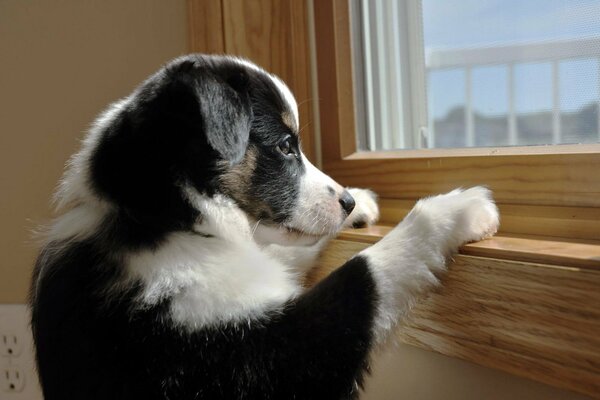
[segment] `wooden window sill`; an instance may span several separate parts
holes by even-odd
[[[408,344],[577,392],[600,399],[600,241],[560,239],[556,237],[532,236],[503,233],[492,238],[462,246],[438,290],[416,305],[409,317],[398,330],[397,339]],[[363,229],[343,231],[323,253],[318,267],[311,272],[308,278],[309,285],[317,282],[358,252],[377,241],[390,230],[391,226],[381,225]]]
[[[556,265],[600,270],[600,241],[577,239],[566,239],[562,238],[531,235],[502,234],[481,241],[464,245],[459,250],[460,254],[498,259],[530,262],[551,265]],[[338,239],[366,243],[375,243],[392,229],[392,226],[378,225],[367,228],[346,230],[339,234]]]

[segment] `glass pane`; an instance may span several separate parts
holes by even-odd
[[[508,72],[506,66],[486,66],[482,67],[473,68],[471,77],[472,81],[471,85],[474,120],[474,145],[479,146],[503,146],[508,145],[508,120],[507,116],[508,110]]]
[[[592,143],[598,141],[599,124],[599,115],[598,111],[600,94],[598,85],[590,84],[590,77],[597,76],[600,66],[599,60],[587,58],[560,62],[560,86],[559,90],[561,102],[561,127],[563,142],[568,143]]]
[[[552,68],[549,63],[537,63],[535,64],[520,64],[515,66],[514,71],[515,103],[517,139],[515,144],[524,145],[545,144],[552,143],[553,103]]]
[[[364,89],[365,97],[357,100],[359,117],[371,123],[358,123],[363,127],[361,146],[364,150],[384,150],[398,148],[431,148],[533,145],[599,142],[600,135],[600,0],[377,0],[352,0],[354,29],[361,31],[355,37],[353,50],[358,52],[357,85]]]
[[[464,108],[465,100],[465,93],[464,89],[465,81],[465,74],[463,70],[443,70],[433,72],[428,75],[428,88],[430,86],[432,95],[428,97],[430,113],[436,134],[433,137],[433,147],[461,147],[465,145],[464,137],[461,133],[465,131],[466,124]]]

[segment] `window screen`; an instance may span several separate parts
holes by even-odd
[[[351,0],[354,61],[359,147],[364,150],[475,147],[580,143],[598,143],[600,135],[600,0],[358,0]]]

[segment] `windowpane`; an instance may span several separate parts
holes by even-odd
[[[599,129],[599,115],[598,111],[599,103],[598,98],[600,97],[598,84],[590,84],[590,77],[597,77],[600,69],[599,60],[588,58],[561,62],[560,67],[561,121],[561,128],[564,141],[568,143],[592,143],[598,140],[596,133]]]
[[[599,142],[600,134],[600,0],[463,0],[459,2],[446,0],[351,0],[354,29],[361,30],[355,37],[353,50],[357,53],[356,84],[364,89],[365,97],[357,99],[358,117],[370,122],[356,124],[364,127],[359,144],[363,150],[382,150],[399,148],[497,146]]]
[[[432,90],[432,95],[428,97],[430,114],[432,116],[435,132],[438,132],[434,139],[433,146],[440,147],[463,147],[465,144],[465,138],[461,133],[465,131],[466,125],[464,108],[465,102],[465,71],[458,69],[446,70],[435,71],[428,75],[428,85]]]
[[[536,63],[534,64],[519,64],[515,66],[514,74],[516,125],[517,137],[515,144],[528,145],[552,143],[553,103],[553,93],[552,66],[548,63]]]
[[[507,116],[508,110],[508,72],[506,66],[486,66],[473,68],[471,77],[472,79],[472,99],[474,119],[474,138],[476,146],[503,146],[508,145],[508,120]]]

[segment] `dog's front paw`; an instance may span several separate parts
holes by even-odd
[[[372,225],[379,219],[379,208],[377,202],[377,195],[372,191],[367,189],[351,188],[347,189],[354,199],[356,204],[354,209],[344,223],[344,227],[355,228],[361,228]]]
[[[465,236],[462,238],[464,242],[477,241],[494,235],[497,231],[499,227],[499,214],[498,209],[493,200],[492,192],[485,187],[478,186],[466,190],[458,195],[465,204],[464,219],[465,228],[464,232]]]
[[[491,191],[484,187],[478,186],[466,190],[458,189],[448,193],[420,200],[414,210],[418,214],[422,215],[430,222],[425,225],[434,227],[435,237],[446,238],[440,242],[447,243],[449,252],[455,252],[459,246],[465,243],[476,241],[489,237],[497,232],[499,225],[499,215],[498,210],[493,200]]]

